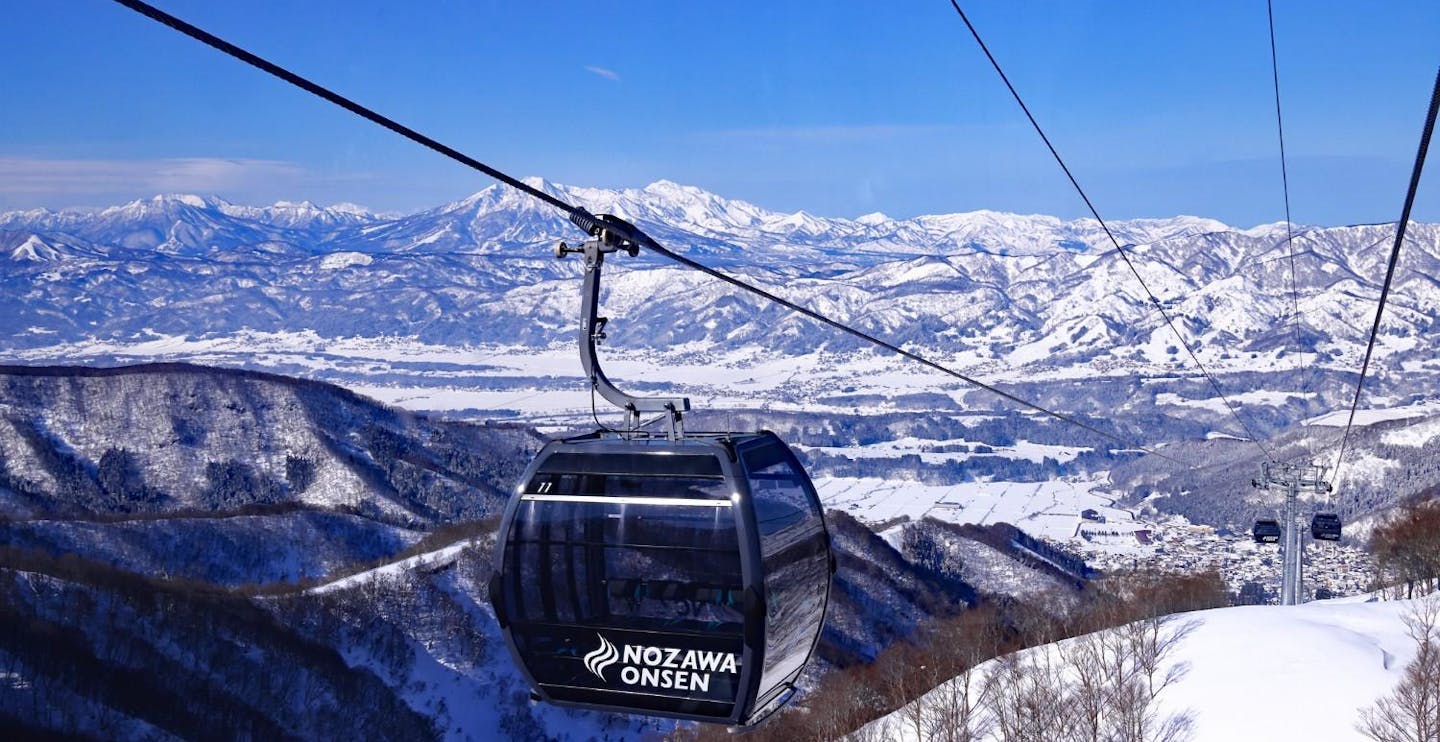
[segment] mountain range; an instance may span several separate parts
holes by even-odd
[[[899,219],[873,213],[854,220],[780,213],[663,180],[641,189],[604,190],[530,182],[567,201],[631,219],[668,247],[891,340],[944,354],[969,353],[973,363],[1017,370],[1094,363],[1176,363],[1189,360],[1123,259],[1127,257],[1203,359],[1223,369],[1265,367],[1232,358],[1302,351],[1350,367],[1371,320],[1394,226],[1295,227],[1292,262],[1283,223],[1243,229],[1196,217],[1118,221],[1107,225],[1127,254],[1116,251],[1098,222],[982,211]],[[284,202],[268,207],[237,206],[212,197],[164,196],[91,212],[35,210],[0,214],[0,258],[5,265],[0,311],[11,331],[0,336],[0,347],[34,347],[95,338],[123,340],[149,331],[187,335],[238,331],[308,329],[325,336],[400,335],[449,344],[496,342],[542,344],[569,337],[577,262],[550,258],[554,241],[584,237],[559,214],[526,196],[495,185],[463,200],[405,216],[381,216],[350,205],[327,207]],[[854,347],[851,338],[802,331],[803,319],[655,256],[613,261],[608,302],[615,343],[661,348],[683,342],[732,347],[748,345],[781,354]],[[1413,224],[1383,331],[1388,367],[1427,366],[1428,351],[1413,341],[1431,331],[1440,301],[1440,225]],[[1295,333],[1290,289],[1292,266],[1301,320]]]
[[[1350,402],[1394,235],[1393,225],[1314,226],[1273,224],[1241,229],[1198,216],[1099,222],[981,211],[897,219],[875,213],[852,219],[780,213],[668,181],[626,191],[574,187],[533,179],[528,183],[572,204],[630,219],[670,249],[991,383],[1002,384],[1054,408],[1104,417],[1121,410],[1138,441],[1174,440],[1194,422],[1215,433],[1268,436]],[[558,212],[511,189],[494,185],[462,200],[408,215],[375,214],[358,206],[283,202],[267,207],[240,206],[212,197],[173,194],[94,211],[15,211],[0,216],[0,359],[37,363],[67,362],[77,346],[136,344],[155,337],[218,338],[253,332],[300,332],[324,338],[406,338],[447,347],[502,346],[512,353],[573,342],[581,260],[553,258],[555,242],[585,237]],[[853,358],[872,351],[859,339],[820,327],[794,313],[651,253],[609,259],[602,312],[610,317],[607,346],[670,353],[671,361],[719,353],[757,361],[816,354]],[[1429,342],[1440,305],[1440,225],[1415,223],[1409,229],[1367,382],[1366,406],[1404,405],[1440,393],[1440,364]],[[1185,343],[1219,382],[1202,379]],[[1249,420],[1243,430],[1226,410],[1232,404]]]

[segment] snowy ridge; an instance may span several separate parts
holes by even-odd
[[[465,549],[476,545],[475,540],[468,538],[430,551],[415,555],[316,586],[306,589],[308,594],[321,595],[336,591],[350,589],[383,578],[395,577],[404,573],[417,570],[430,570],[453,564]]]

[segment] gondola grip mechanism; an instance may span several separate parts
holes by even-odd
[[[593,390],[599,393],[604,399],[625,411],[627,430],[639,430],[642,413],[665,413],[669,419],[669,436],[672,440],[683,436],[682,413],[690,409],[688,397],[645,398],[633,396],[617,388],[606,376],[600,366],[596,346],[606,335],[607,318],[598,316],[602,268],[606,254],[623,252],[633,257],[638,255],[640,243],[654,242],[635,226],[620,218],[609,214],[595,215],[581,209],[571,214],[571,221],[586,231],[591,238],[575,248],[561,241],[555,248],[556,258],[563,258],[569,254],[582,254],[584,258],[584,278],[582,290],[581,327],[579,342],[582,365]]]

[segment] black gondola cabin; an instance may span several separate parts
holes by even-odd
[[[821,507],[812,483],[789,448],[771,432],[747,434],[691,434],[679,439],[602,433],[548,443],[528,469],[502,520],[491,597],[511,651],[541,699],[559,704],[744,725],[755,722],[784,703],[816,645],[825,614],[833,568]]]
[[[1252,537],[1256,543],[1277,543],[1280,539],[1282,534],[1282,530],[1279,522],[1273,519],[1258,519],[1254,524],[1252,531]]]
[[[1312,538],[1324,541],[1338,541],[1342,534],[1342,522],[1340,516],[1335,513],[1317,513],[1312,517],[1311,528]]]

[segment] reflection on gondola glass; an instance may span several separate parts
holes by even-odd
[[[714,456],[651,457],[645,474],[612,472],[637,465],[635,460],[566,455],[552,456],[528,482],[505,547],[505,565],[523,588],[510,595],[517,646],[533,658],[530,667],[538,682],[562,686],[593,684],[596,679],[651,695],[734,703],[737,672],[720,672],[740,650],[743,631],[743,587],[733,505]],[[686,637],[684,647],[694,647],[695,634],[710,634],[699,658],[669,657],[669,649],[655,632]],[[584,659],[603,647],[614,647],[614,662],[622,665],[606,675]],[[625,663],[627,651],[636,662]]]
[[[492,583],[492,599],[516,657],[543,698],[560,703],[749,724],[783,702],[813,649],[823,622],[830,581],[829,542],[815,490],[790,450],[771,433],[662,439],[629,439],[597,435],[550,443],[537,458],[501,524],[500,572]]]
[[[743,458],[760,536],[766,603],[766,639],[764,669],[760,685],[762,702],[771,692],[779,692],[808,659],[824,610],[828,587],[829,551],[816,496],[806,488],[812,487],[787,449],[780,447],[762,447],[746,450]]]

